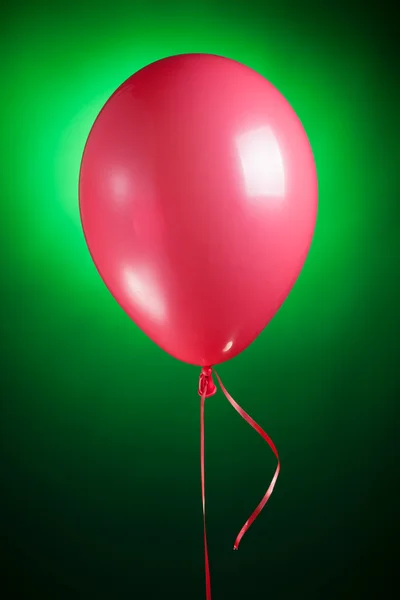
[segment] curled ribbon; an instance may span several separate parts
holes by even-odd
[[[200,437],[201,477],[203,515],[204,537],[205,561],[206,591],[206,600],[211,600],[211,592],[210,575],[206,529],[205,496],[204,440],[204,412],[205,398],[216,394],[216,387],[211,376],[213,372],[211,367],[207,367],[202,369],[199,382],[198,392],[201,397],[200,408]],[[260,426],[239,406],[226,389],[216,371],[214,371],[222,391],[229,402],[238,413],[264,440],[270,447],[277,459],[278,463],[272,480],[264,496],[238,534],[234,544],[234,550],[238,549],[241,539],[260,513],[269,499],[275,486],[280,470],[280,461],[278,452],[272,440]]]

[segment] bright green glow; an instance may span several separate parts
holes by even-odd
[[[285,95],[303,122],[314,152],[319,180],[319,213],[314,241],[304,269],[290,297],[259,339],[241,356],[221,367],[221,375],[234,396],[275,438],[283,456],[283,478],[274,492],[273,515],[262,519],[246,550],[254,560],[266,560],[280,581],[273,598],[298,598],[299,590],[286,575],[302,564],[312,586],[317,584],[307,565],[315,562],[315,552],[328,538],[331,550],[341,550],[344,538],[358,556],[366,530],[373,541],[367,502],[374,497],[363,476],[376,466],[362,451],[370,433],[386,452],[384,425],[395,417],[395,395],[384,391],[394,382],[398,306],[386,294],[398,269],[398,207],[394,204],[396,174],[386,175],[386,162],[396,146],[389,139],[395,103],[389,104],[387,76],[373,45],[355,28],[334,22],[326,7],[321,13],[290,1],[275,9],[269,2],[208,2],[135,8],[136,2],[76,4],[59,2],[43,10],[34,3],[14,9],[0,38],[4,69],[0,117],[2,135],[0,185],[3,230],[1,260],[6,368],[3,385],[7,392],[0,419],[6,459],[4,508],[13,534],[23,542],[25,533],[12,525],[28,509],[27,519],[45,529],[42,551],[49,558],[54,522],[68,553],[92,565],[93,581],[98,575],[98,562],[106,557],[121,584],[121,594],[99,584],[96,594],[86,589],[83,598],[126,598],[127,578],[119,564],[134,551],[131,534],[120,533],[133,530],[133,511],[144,516],[138,526],[142,542],[147,538],[146,519],[150,520],[151,539],[170,528],[177,540],[174,550],[153,555],[158,573],[175,558],[188,571],[192,556],[183,545],[189,536],[175,524],[184,503],[190,502],[182,529],[196,520],[198,484],[197,369],[175,362],[149,341],[123,313],[100,280],[87,251],[79,220],[77,190],[80,161],[87,135],[101,107],[117,86],[139,68],[164,56],[186,52],[210,52],[234,58],[259,71]],[[274,462],[265,448],[238,420],[219,394],[207,407],[209,487],[216,518],[224,519],[233,537],[263,491]],[[82,521],[108,523],[108,532],[96,548],[75,523],[82,510]],[[179,508],[167,497],[163,509],[153,500],[166,485],[179,504]],[[154,551],[141,547],[142,556],[134,555],[144,573]],[[346,498],[331,504],[339,483],[346,488]],[[221,559],[221,573],[234,570],[230,555]],[[234,585],[227,581],[226,597],[236,599]],[[202,596],[188,586],[187,598]],[[317,566],[322,579],[331,567]],[[21,484],[32,478],[31,492]],[[317,598],[328,598],[323,589]],[[388,140],[383,148],[382,130]],[[115,555],[108,554],[108,541]]]
[[[317,58],[311,45],[297,48],[295,58],[290,49],[291,31],[282,26],[272,31],[267,40],[254,37],[254,29],[236,21],[228,29],[225,16],[218,16],[213,26],[197,30],[197,35],[175,22],[174,26],[161,31],[156,19],[151,31],[140,23],[126,23],[118,29],[117,44],[114,30],[109,30],[105,20],[101,29],[86,29],[86,23],[75,25],[69,36],[59,39],[51,21],[32,32],[30,17],[21,25],[29,57],[22,49],[14,56],[11,82],[13,87],[10,100],[15,119],[11,133],[11,147],[6,157],[11,174],[17,161],[24,176],[11,184],[21,200],[17,211],[24,210],[24,222],[14,222],[9,229],[9,240],[19,239],[20,260],[25,264],[29,261],[36,275],[60,288],[71,285],[71,302],[80,305],[83,297],[89,304],[101,294],[108,319],[119,310],[99,289],[102,285],[88,257],[81,231],[77,198],[77,182],[82,151],[91,126],[100,109],[117,86],[134,72],[150,62],[166,55],[188,51],[206,51],[226,55],[248,64],[270,79],[286,96],[303,121],[315,153],[319,177],[320,195],[319,221],[314,243],[307,265],[296,290],[278,316],[270,334],[276,330],[277,342],[290,333],[294,322],[307,332],[310,318],[315,317],[315,307],[310,301],[316,274],[319,284],[338,276],[336,293],[319,307],[320,318],[328,322],[323,335],[337,336],[347,327],[346,316],[352,309],[353,286],[359,285],[346,269],[350,245],[364,236],[366,215],[362,208],[364,190],[353,174],[363,168],[363,157],[358,155],[359,131],[355,124],[364,90],[363,74],[347,62],[343,71],[342,56]],[[337,94],[350,82],[355,94]],[[333,309],[338,314],[334,322],[329,315]],[[134,329],[127,321],[125,325],[135,336]],[[33,240],[33,245],[24,243],[26,236]],[[335,76],[326,77],[327,70]]]
[[[48,316],[62,328],[61,312],[66,306],[71,319],[74,315],[92,323],[92,333],[98,340],[97,353],[104,346],[117,344],[120,339],[130,341],[132,357],[139,345],[156,358],[160,354],[125,316],[104,287],[89,257],[80,226],[77,192],[80,161],[85,141],[98,112],[116,87],[136,70],[161,57],[182,52],[205,51],[229,56],[249,65],[271,80],[288,99],[304,124],[315,155],[319,180],[319,212],[316,233],[307,263],[292,293],[281,310],[255,345],[266,361],[297,360],[298,351],[307,353],[322,342],[336,348],[346,338],[349,325],[357,311],[367,272],[358,266],[358,257],[367,240],[367,231],[374,214],[365,210],[366,182],[360,175],[367,166],[363,138],[368,130],[368,111],[362,100],[368,93],[368,70],[360,65],[357,54],[345,40],[333,55],[330,39],[303,39],[298,29],[279,22],[264,35],[256,21],[230,17],[216,9],[213,21],[209,23],[210,9],[205,8],[202,14],[189,16],[191,25],[169,13],[167,23],[162,12],[157,19],[144,12],[125,20],[123,12],[119,21],[110,27],[107,19],[98,19],[96,27],[88,27],[87,17],[76,21],[71,15],[47,16],[37,28],[32,28],[32,14],[27,14],[8,32],[9,40],[23,39],[11,56],[5,127],[8,145],[2,161],[6,172],[7,222],[6,242],[12,250],[14,266],[41,290],[33,302],[40,302],[50,291],[60,301]],[[315,44],[325,49],[316,54]]]

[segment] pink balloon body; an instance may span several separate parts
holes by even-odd
[[[311,244],[317,214],[317,180],[314,159],[305,131],[290,105],[274,86],[253,70],[233,60],[206,54],[177,55],[151,64],[125,81],[109,99],[98,116],[89,135],[82,160],[79,188],[81,218],[88,247],[98,271],[115,299],[136,324],[159,346],[179,360],[199,366],[215,365],[233,357],[245,349],[262,331],[283,303],[299,275]]]

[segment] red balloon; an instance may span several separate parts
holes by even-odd
[[[151,64],[133,75],[118,88],[100,112],[89,135],[82,159],[79,188],[81,218],[86,239],[93,260],[108,289],[132,320],[159,346],[179,360],[199,366],[215,365],[238,355],[259,335],[283,303],[299,275],[311,244],[317,214],[317,180],[314,159],[305,131],[294,111],[277,89],[255,71],[235,61],[214,55],[189,54],[170,57]]]

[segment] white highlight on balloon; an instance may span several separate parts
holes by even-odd
[[[124,201],[129,194],[130,186],[130,181],[125,173],[114,169],[110,175],[110,180],[112,188],[113,193],[113,197],[120,201]]]
[[[225,346],[222,351],[225,352],[229,351],[232,347],[233,343],[233,341],[229,341]]]
[[[148,314],[157,321],[162,321],[166,315],[166,309],[165,304],[155,283],[154,279],[149,272],[137,272],[130,267],[126,267],[123,272],[123,278],[126,290],[128,294],[139,308],[143,312]]]
[[[237,139],[237,145],[245,182],[246,190],[249,196],[284,196],[284,174],[283,161],[278,142],[272,130],[269,126],[265,126],[258,129],[247,132],[241,135]]]

